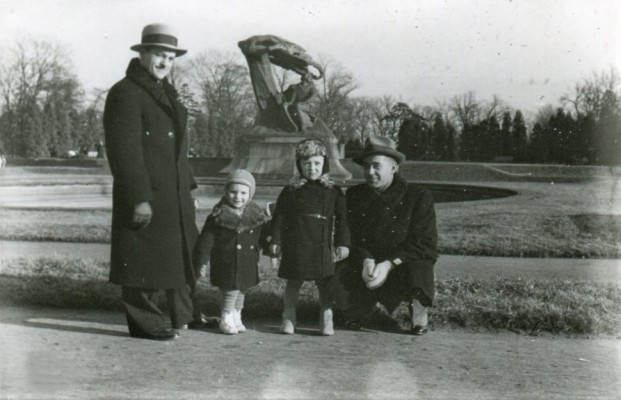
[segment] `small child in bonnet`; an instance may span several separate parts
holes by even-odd
[[[269,219],[265,212],[252,200],[256,188],[255,180],[251,173],[241,168],[233,172],[227,177],[225,185],[225,194],[207,218],[194,250],[194,261],[201,269],[201,276],[210,262],[210,282],[221,289],[222,298],[221,320],[219,326],[222,333],[235,334],[247,331],[240,316],[244,305],[244,296],[247,289],[258,284],[258,267],[260,247],[263,240],[262,229]]]
[[[340,188],[329,179],[329,162],[326,148],[320,140],[306,139],[299,143],[296,149],[296,166],[298,172],[281,192],[277,200],[272,223],[270,253],[276,255],[282,252],[282,259],[277,276],[287,280],[284,297],[283,321],[280,332],[293,335],[297,321],[296,308],[300,289],[304,281],[311,280],[316,283],[319,294],[320,311],[319,326],[321,335],[328,336],[334,335],[332,307],[333,297],[331,280],[335,278],[335,263],[347,257],[349,253],[350,235],[346,219],[346,208],[345,197]]]

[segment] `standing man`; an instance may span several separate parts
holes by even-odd
[[[349,265],[339,268],[341,299],[345,299],[345,314],[350,328],[359,329],[366,318],[371,315],[377,302],[382,303],[391,313],[403,300],[409,303],[413,334],[422,335],[428,331],[427,309],[432,305],[434,294],[434,265],[437,258],[437,235],[435,210],[431,192],[408,183],[398,174],[399,164],[405,160],[405,156],[397,150],[393,140],[383,137],[371,137],[361,155],[353,160],[364,168],[365,183],[349,188],[346,194],[348,216],[352,242]]]
[[[113,198],[110,281],[122,286],[122,300],[125,310],[130,336],[158,340],[172,340],[178,335],[177,330],[192,320],[192,305],[189,288],[196,279],[191,263],[191,253],[198,235],[191,190],[196,188],[187,157],[188,141],[186,134],[187,109],[177,100],[177,92],[168,80],[176,58],[187,51],[177,47],[177,38],[165,24],[153,24],[143,27],[141,43],[130,47],[140,55],[130,61],[125,77],[110,89],[105,103],[104,122],[107,154],[113,178]],[[157,304],[161,290],[165,290],[172,329]]]

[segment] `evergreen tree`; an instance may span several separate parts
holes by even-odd
[[[491,116],[488,120],[487,129],[482,131],[483,137],[481,138],[482,158],[483,161],[492,161],[495,157],[499,155],[497,152],[497,148],[496,144],[500,142],[501,132],[500,126],[495,116]]]
[[[526,150],[527,152],[527,129],[525,123],[524,118],[521,111],[517,110],[514,116],[511,128],[511,142],[512,146],[510,154],[512,154],[514,161],[518,162],[522,162],[526,161],[527,157]]]
[[[512,134],[511,136],[512,125],[511,116],[509,110],[503,114],[500,132],[498,145],[496,154],[500,156],[512,156]]]
[[[414,115],[404,120],[398,132],[398,150],[402,152],[408,160],[422,160],[427,159],[428,150],[427,141],[427,126],[423,119],[420,116]]]
[[[532,132],[532,136],[530,142],[528,154],[528,158],[529,162],[534,163],[543,163],[547,162],[548,152],[547,146],[548,142],[546,138],[547,133],[546,130],[547,130],[541,123],[537,122],[534,126]]]
[[[436,113],[433,124],[432,133],[432,160],[447,160],[448,158],[447,154],[448,140],[448,132],[445,124],[441,114],[440,113]]]
[[[456,161],[457,159],[456,135],[456,130],[453,125],[448,121],[446,126],[447,130],[446,150],[445,161]]]

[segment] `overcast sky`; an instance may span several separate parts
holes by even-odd
[[[190,50],[187,56],[211,49],[240,53],[236,42],[258,34],[275,34],[301,45],[315,58],[322,55],[331,57],[352,73],[360,86],[353,95],[389,95],[412,104],[428,105],[473,90],[480,100],[489,100],[496,93],[509,105],[530,114],[545,104],[557,105],[559,98],[577,82],[595,71],[601,72],[613,66],[621,70],[621,6],[619,0],[379,0],[357,1],[164,0],[0,0],[0,50],[9,48],[16,40],[40,39],[59,43],[68,49],[77,74],[85,89],[106,88],[122,77],[130,57],[135,55],[128,47],[139,42],[142,26],[154,22],[168,22],[178,33],[180,46]]]

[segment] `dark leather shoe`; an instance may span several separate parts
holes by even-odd
[[[411,332],[413,335],[420,336],[426,334],[428,331],[428,327],[426,326],[417,325],[413,327]]]
[[[198,329],[217,328],[219,325],[219,319],[216,317],[203,317],[202,319],[198,320],[191,321],[188,325],[189,330],[190,329]]]
[[[130,333],[130,336],[137,338],[162,341],[174,340],[178,337],[178,333],[176,330],[168,328],[161,328],[149,333],[144,332],[138,333]]]

